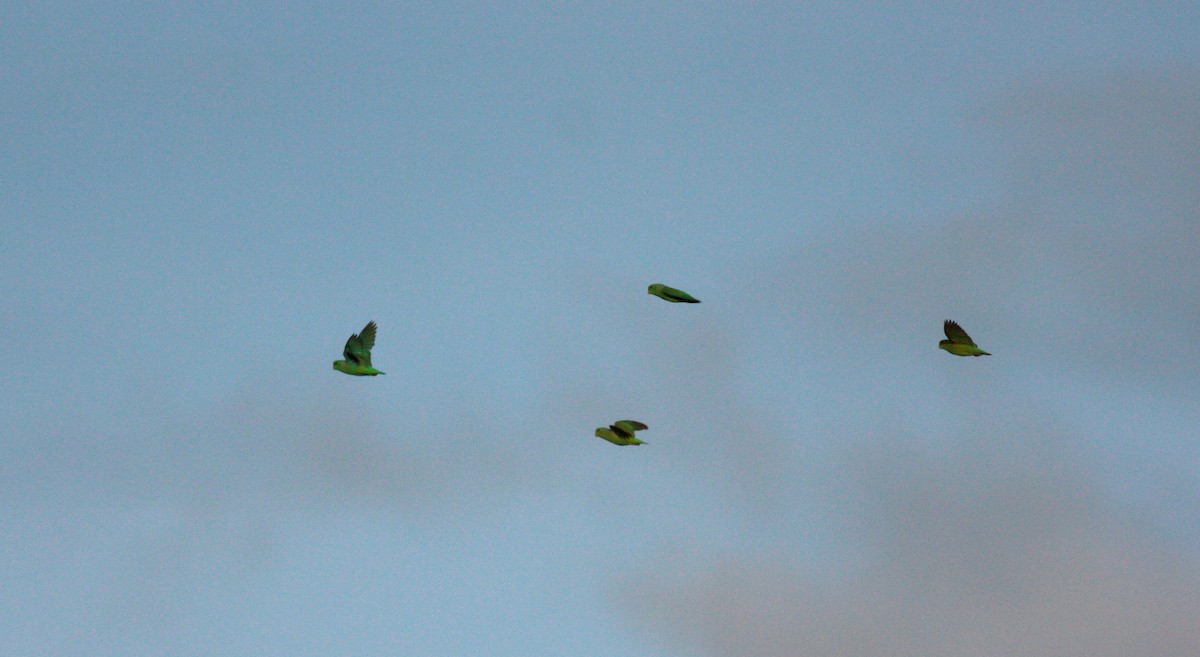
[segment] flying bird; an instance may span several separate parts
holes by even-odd
[[[634,436],[636,431],[647,430],[648,426],[641,422],[630,420],[621,420],[607,427],[596,428],[595,435],[604,439],[614,444],[623,446],[628,445],[636,445],[647,444]]]
[[[951,320],[944,320],[944,331],[948,339],[939,341],[939,348],[958,356],[973,356],[992,355],[977,346],[966,332],[955,322]]]
[[[377,326],[374,321],[369,321],[360,333],[352,335],[346,342],[343,353],[345,360],[338,360],[333,362],[333,369],[353,376],[374,376],[385,373],[374,368],[371,363],[371,356],[370,352],[375,342]]]
[[[693,297],[686,292],[657,283],[648,286],[648,293],[673,303],[701,303],[701,301]]]

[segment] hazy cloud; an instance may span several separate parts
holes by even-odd
[[[656,561],[628,583],[622,599],[679,645],[702,655],[862,655],[984,656],[999,655],[1180,655],[1200,641],[1200,570],[1175,548],[1142,533],[1089,485],[1087,469],[1066,450],[1052,447],[1059,439],[1051,426],[1013,433],[1000,426],[974,435],[975,443],[928,452],[870,448],[847,457],[844,522],[858,529],[843,550],[862,557],[836,574],[804,571],[773,552],[695,561],[685,567]]]
[[[1181,543],[1152,528],[1155,509],[1129,507],[1129,502],[1105,495],[1091,442],[1033,396],[962,375],[954,392],[954,418],[931,434],[886,415],[896,390],[846,420],[846,431],[821,435],[834,468],[797,468],[795,476],[807,480],[793,510],[777,507],[776,524],[814,520],[803,509],[825,509],[824,520],[838,545],[826,568],[802,567],[791,555],[811,553],[812,545],[793,534],[771,547],[732,556],[698,547],[687,559],[665,553],[622,584],[619,598],[648,626],[686,652],[717,656],[831,655],[1012,656],[1180,655],[1200,644],[1200,568]],[[1196,390],[1200,351],[1162,348],[1165,341],[1189,342],[1200,322],[1200,133],[1200,80],[1192,70],[1158,76],[1114,76],[1086,84],[1030,86],[1000,101],[988,123],[1011,148],[1013,188],[1003,204],[941,221],[821,236],[785,261],[780,280],[808,305],[784,305],[800,333],[817,342],[853,338],[857,347],[832,354],[851,372],[893,367],[917,336],[934,345],[941,318],[954,314],[985,344],[1023,372],[1044,371],[1046,361],[1060,364],[1051,377],[1086,387],[1105,381]],[[753,302],[769,301],[779,292],[749,290]]]
[[[1081,374],[1136,380],[1140,383],[1196,383],[1193,374],[1200,366],[1200,351],[1162,348],[1163,342],[1187,341],[1200,321],[1200,175],[1200,93],[1200,77],[1192,70],[1157,76],[1115,76],[1087,84],[1035,85],[1001,98],[978,124],[1009,151],[1006,167],[996,173],[1010,186],[999,204],[915,224],[862,226],[824,234],[785,256],[775,279],[795,292],[794,319],[803,332],[830,339],[851,328],[868,358],[910,343],[916,330],[936,336],[942,316],[953,314],[982,343],[1011,354],[1050,357]],[[814,299],[822,313],[812,313]]]

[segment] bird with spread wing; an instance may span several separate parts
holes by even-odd
[[[620,420],[608,427],[601,427],[596,429],[595,435],[604,439],[614,444],[623,446],[630,445],[640,445],[646,443],[635,437],[635,432],[648,429],[647,425],[638,421],[628,420]]]
[[[371,350],[375,343],[377,326],[374,321],[369,321],[360,333],[352,335],[347,341],[344,348],[344,360],[333,361],[333,369],[353,376],[375,376],[385,373],[374,368],[371,362]]]
[[[939,341],[939,348],[958,356],[975,356],[992,355],[979,348],[961,326],[952,320],[945,320],[944,329],[947,339]]]

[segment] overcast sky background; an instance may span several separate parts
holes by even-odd
[[[1200,644],[1200,6],[1183,3],[1000,3],[987,7],[858,3],[464,4],[438,3],[246,4],[8,2],[0,10],[0,613],[0,655],[341,655],[661,657],[892,656],[1180,657]],[[331,370],[346,338],[373,318],[380,326],[373,362],[388,375],[356,379]],[[992,358],[956,358],[936,349],[943,318],[957,319]],[[592,436],[595,428],[625,417],[647,422],[646,446],[619,448]],[[644,293],[659,281],[701,297],[701,305],[671,305]]]

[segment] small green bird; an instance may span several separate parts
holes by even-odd
[[[338,360],[333,362],[333,369],[350,375],[361,376],[374,376],[385,373],[372,367],[370,352],[375,342],[377,326],[374,321],[369,321],[359,334],[353,334],[346,342],[343,353],[345,360]]]
[[[948,339],[939,341],[939,348],[958,356],[973,356],[992,355],[977,346],[966,332],[955,322],[951,320],[944,320],[944,331]]]
[[[641,422],[630,420],[621,420],[608,427],[601,427],[596,429],[595,435],[604,439],[614,444],[623,446],[628,445],[638,445],[647,444],[635,437],[635,432],[641,430],[647,430],[648,426]]]
[[[702,302],[683,291],[660,284],[656,283],[648,286],[648,293],[673,303],[700,303]]]

